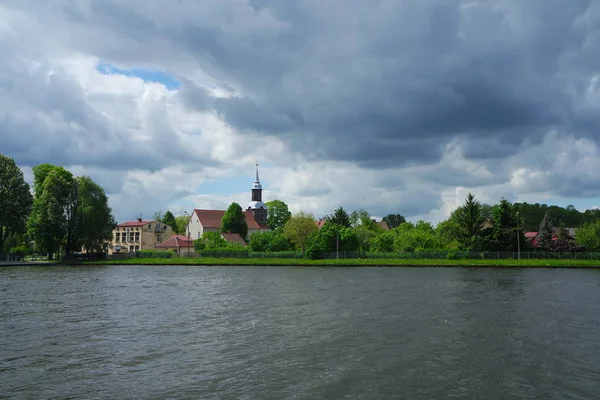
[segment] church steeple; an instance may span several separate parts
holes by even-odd
[[[256,165],[256,175],[255,180],[252,187],[251,201],[248,207],[248,211],[252,213],[256,221],[261,225],[267,225],[267,206],[263,203],[262,198],[262,186],[259,179],[258,162]]]

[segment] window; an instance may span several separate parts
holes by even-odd
[[[148,227],[148,229],[150,229],[151,231],[152,227],[152,225],[151,223]]]
[[[135,246],[135,251],[139,251],[139,246]]]
[[[157,236],[157,243],[161,243],[161,237],[159,236]]]
[[[198,240],[201,236],[201,233],[202,232],[198,231]]]
[[[136,232],[135,235],[135,241],[138,242],[139,242],[140,238],[140,232]]]
[[[135,250],[134,246],[130,246],[129,251],[130,249],[130,251],[132,254]]]
[[[115,240],[116,242],[120,242],[120,234],[121,233],[117,232],[115,234]]]

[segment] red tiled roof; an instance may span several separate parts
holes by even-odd
[[[170,239],[156,245],[155,248],[167,248],[194,247],[193,240],[192,240],[183,235],[173,235]]]
[[[389,231],[390,229],[388,225],[385,221],[376,222],[376,224],[384,230]]]
[[[527,238],[533,238],[537,236],[538,232],[525,232],[524,235]]]
[[[225,212],[224,210],[209,210],[195,209],[193,212],[197,217],[204,228],[220,228],[222,218]],[[249,229],[264,229],[256,221],[253,216],[251,212],[243,211]]]
[[[226,232],[227,233],[222,233],[221,236],[226,240],[231,243],[238,243],[244,246],[248,245],[247,244],[242,237],[238,233],[234,233]]]
[[[122,223],[118,224],[117,227],[130,227],[141,226],[152,223],[157,222],[159,221],[155,220],[146,220],[138,221],[140,220],[137,220],[133,221],[129,221]]]

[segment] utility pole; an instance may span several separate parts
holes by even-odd
[[[517,210],[517,232],[518,250],[518,260],[520,260],[520,225],[519,212]]]
[[[336,232],[336,259],[339,259],[339,232]]]

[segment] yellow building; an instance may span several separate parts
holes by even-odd
[[[128,253],[143,250],[154,250],[156,245],[170,239],[173,234],[173,228],[157,220],[143,220],[139,218],[135,221],[130,221],[119,224],[113,231],[113,236],[108,249],[108,254],[121,253]]]

